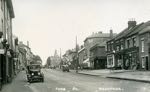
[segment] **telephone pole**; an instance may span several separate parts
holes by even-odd
[[[77,41],[77,35],[76,37],[76,73],[78,73],[78,54]]]
[[[59,68],[61,69],[62,62],[61,55],[61,47],[60,50],[60,67]]]

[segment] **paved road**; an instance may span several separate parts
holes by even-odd
[[[45,82],[43,83],[38,82],[29,84],[29,83],[26,82],[25,72],[21,72],[13,82],[13,83],[5,86],[2,92],[150,92],[150,85],[149,83],[145,83],[132,81],[123,80],[104,78],[95,76],[91,76],[87,75],[77,74],[74,72],[64,72],[57,70],[52,70],[47,69],[43,70],[45,77]]]

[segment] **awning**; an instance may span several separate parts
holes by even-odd
[[[89,58],[87,58],[87,59],[82,62],[84,63],[88,63],[89,62]]]

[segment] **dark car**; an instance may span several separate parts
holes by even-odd
[[[30,64],[32,65],[28,65],[27,68],[27,79],[29,83],[30,81],[30,83],[34,81],[39,81],[44,82],[44,75],[41,71],[41,65],[39,64]]]
[[[62,71],[65,72],[65,71],[69,72],[69,66],[67,65],[62,65]]]

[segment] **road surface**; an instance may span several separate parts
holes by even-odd
[[[43,69],[43,71],[45,79],[44,83],[40,82],[30,83],[27,82],[26,78],[25,71],[20,72],[16,78],[14,79],[12,83],[4,86],[2,92],[150,92],[150,85],[149,83],[145,83],[132,81],[115,79],[105,78],[100,77],[96,76],[92,76],[88,75],[77,74],[74,72],[73,71],[69,72],[63,72],[59,70],[45,69]]]

